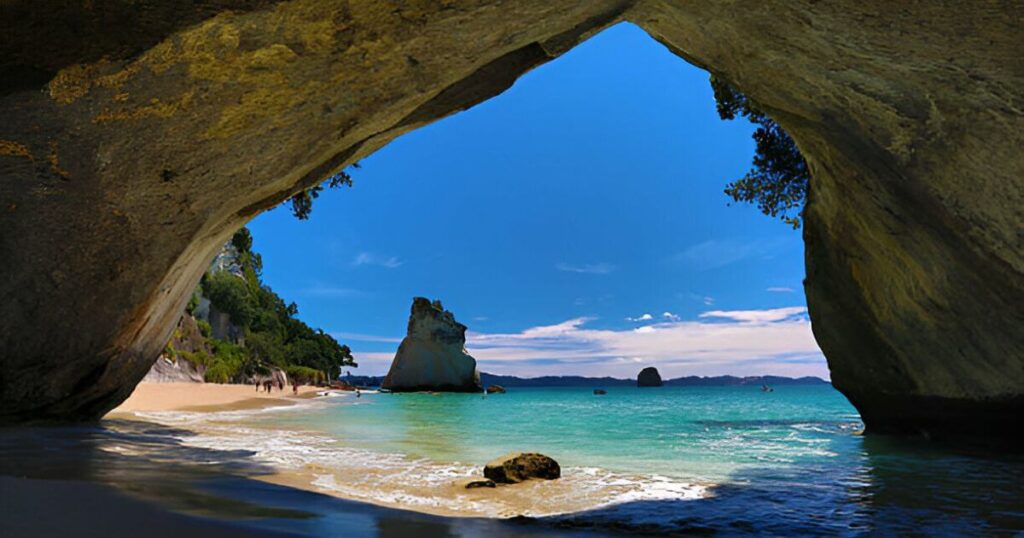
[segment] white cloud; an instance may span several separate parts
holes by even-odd
[[[663,377],[669,378],[687,375],[814,375],[828,379],[826,363],[813,337],[805,307],[786,307],[766,310],[719,310],[704,312],[695,320],[677,320],[663,314],[661,320],[635,328],[619,329],[594,329],[586,327],[594,318],[579,317],[555,324],[532,327],[513,333],[489,333],[467,332],[467,349],[478,360],[481,371],[527,377],[546,375],[571,375],[635,377],[639,365],[658,367]],[[395,350],[364,352],[354,351],[355,358],[360,364],[359,373],[379,375],[386,372]],[[371,342],[377,341],[398,342],[398,338],[366,339]]]
[[[662,317],[669,321],[673,322],[677,322],[681,320],[680,316],[677,315],[673,313],[666,311],[667,312],[663,312]]]
[[[706,295],[698,294],[691,291],[683,293],[681,292],[676,294],[676,298],[683,300],[689,300],[698,301],[708,306],[713,305],[715,301],[714,297]]]
[[[739,374],[817,375],[827,377],[827,367],[814,339],[803,306],[770,310],[718,311],[706,312],[696,321],[666,321],[626,330],[592,329],[584,327],[592,319],[578,318],[553,325],[533,327],[518,333],[500,334],[467,333],[467,348],[480,362],[483,371],[524,376],[551,375],[613,375],[621,377],[635,376],[635,362],[657,365],[663,376]]]
[[[795,289],[788,287],[770,287],[766,288],[766,292],[781,293],[793,293]]]
[[[724,240],[714,239],[693,245],[672,257],[675,261],[683,264],[695,270],[704,271],[724,267],[750,258],[771,258],[781,245],[778,239],[743,242],[734,240]]]
[[[353,260],[352,265],[356,266],[367,265],[376,265],[391,269],[392,268],[396,268],[404,264],[404,261],[397,257],[393,256],[382,256],[367,252],[361,252]]]
[[[786,307],[781,308],[762,310],[745,310],[725,311],[719,310],[704,312],[698,316],[703,319],[714,318],[728,319],[736,322],[751,323],[766,323],[783,321],[806,313],[806,307]]]
[[[591,274],[598,274],[602,275],[607,274],[615,270],[616,266],[603,262],[599,263],[593,264],[574,265],[566,263],[560,263],[556,264],[555,268],[560,271],[569,272]]]
[[[645,313],[637,317],[627,317],[626,320],[629,321],[634,322],[649,321],[655,318],[649,313]]]

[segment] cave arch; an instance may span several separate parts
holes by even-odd
[[[256,214],[409,131],[499,94],[524,72],[556,57],[600,30],[621,20],[633,21],[677,55],[728,80],[763,105],[800,145],[814,176],[805,217],[807,299],[815,335],[829,362],[834,383],[860,411],[870,431],[1019,437],[1024,385],[1024,210],[1024,64],[1019,56],[1024,6],[1011,2],[966,7],[953,3],[914,3],[895,10],[881,2],[761,2],[675,3],[655,0],[389,3],[306,0],[224,1],[183,8],[167,0],[60,9],[25,0],[5,6],[1,106],[7,121],[0,122],[0,354],[0,421],[96,419],[126,397],[160,351],[207,261],[234,230]],[[127,32],[124,40],[99,38],[117,28]],[[85,32],[61,32],[72,23]]]

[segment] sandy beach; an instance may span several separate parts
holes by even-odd
[[[391,509],[408,510],[435,516],[464,518],[485,517],[506,518],[528,513],[543,514],[584,510],[600,504],[580,481],[590,481],[592,477],[568,476],[559,481],[534,481],[496,489],[489,488],[466,490],[464,481],[480,474],[480,470],[439,463],[434,464],[440,474],[451,475],[439,481],[402,483],[406,468],[427,465],[424,461],[404,460],[398,469],[389,455],[358,458],[340,442],[318,447],[324,440],[308,437],[310,432],[293,430],[262,415],[256,420],[240,419],[238,415],[221,416],[224,411],[248,411],[280,406],[291,406],[315,397],[324,388],[301,386],[298,395],[293,394],[289,385],[285,391],[256,392],[255,386],[206,383],[141,383],[124,403],[107,415],[107,419],[140,421],[139,413],[143,414],[173,411],[189,413],[184,422],[175,422],[181,418],[147,416],[141,420],[157,422],[169,427],[181,427],[206,438],[215,438],[220,447],[202,446],[203,450],[221,450],[224,444],[261,453],[289,443],[303,444],[303,453],[323,449],[321,461],[307,462],[299,466],[269,467],[248,477],[255,480]],[[241,435],[254,430],[262,432],[254,437]]]
[[[258,408],[279,405],[291,405],[295,400],[313,397],[321,388],[310,386],[300,386],[298,395],[293,394],[291,386],[287,386],[284,391],[275,389],[268,393],[261,390],[257,393],[255,385],[220,384],[212,383],[140,383],[130,397],[118,407],[111,411],[110,415],[139,412],[168,411],[208,411]]]

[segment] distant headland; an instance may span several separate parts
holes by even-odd
[[[480,381],[483,386],[500,385],[505,388],[512,387],[614,387],[624,386],[636,387],[637,379],[607,377],[565,376],[547,376],[527,378],[515,376],[498,375],[480,372]],[[664,380],[663,386],[732,386],[751,385],[756,386],[767,385],[771,386],[794,385],[820,385],[830,383],[818,377],[810,376],[795,378],[780,376],[740,376],[724,375],[722,376],[688,376]],[[351,384],[361,386],[380,386],[385,376],[346,376],[344,379]]]

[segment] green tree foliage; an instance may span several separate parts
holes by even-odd
[[[724,192],[735,201],[755,204],[766,215],[779,218],[798,229],[801,221],[800,214],[804,205],[809,184],[809,173],[806,163],[792,138],[777,124],[744,95],[719,78],[712,76],[710,81],[713,89],[719,115],[724,120],[732,120],[739,116],[744,117],[758,126],[753,135],[756,145],[752,169],[743,177],[728,184]]]
[[[247,373],[246,354],[240,346],[221,340],[212,340],[213,354],[204,376],[205,382],[226,383],[239,380],[240,375]]]
[[[206,275],[201,284],[203,292],[214,307],[230,316],[233,323],[242,326],[245,334],[244,347],[211,338],[213,353],[207,362],[206,381],[225,383],[256,375],[267,375],[273,367],[284,369],[302,367],[320,372],[332,379],[339,375],[343,366],[356,366],[349,348],[340,344],[321,330],[314,330],[297,318],[298,308],[294,303],[287,303],[270,288],[261,282],[262,261],[258,253],[252,251],[252,239],[248,229],[242,228],[232,239],[231,243],[237,250],[242,276],[225,271]]]
[[[311,368],[303,366],[290,366],[286,369],[286,373],[289,378],[303,384],[315,384],[324,382],[326,380],[324,372]]]
[[[234,234],[230,242],[239,253],[248,253],[252,251],[253,242],[251,233],[247,228],[243,227]]]
[[[250,332],[247,337],[245,343],[246,350],[250,359],[258,363],[282,368],[286,366],[285,355],[286,348],[278,334],[271,332]]]
[[[191,363],[196,367],[209,365],[211,362],[210,356],[205,351],[199,350],[201,351],[193,352],[183,351],[179,352],[179,357]]]
[[[304,220],[308,219],[311,213],[314,200],[319,197],[325,186],[328,188],[337,188],[343,186],[352,187],[352,179],[348,171],[342,170],[333,175],[320,184],[300,192],[292,196],[289,201],[293,215],[300,220]],[[353,163],[352,168],[359,168],[359,163]]]
[[[301,336],[288,343],[286,351],[286,360],[288,364],[306,366],[326,373],[329,379],[335,379],[340,375],[342,366],[356,366],[348,346],[338,344],[332,337],[321,330],[313,331],[306,326],[301,332]]]
[[[205,295],[217,309],[228,314],[233,322],[239,325],[248,326],[257,314],[250,288],[246,281],[228,272],[218,272],[205,277],[201,284]]]
[[[199,303],[201,297],[200,290],[197,288],[192,294],[189,301],[186,306],[186,312],[191,315],[193,314]]]

